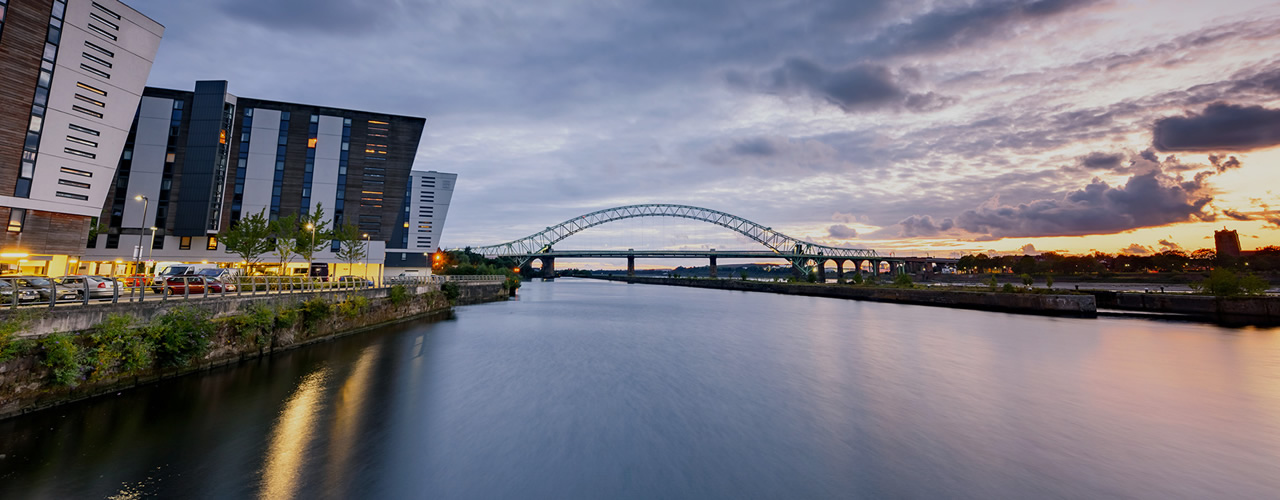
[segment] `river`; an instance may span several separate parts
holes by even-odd
[[[564,279],[551,283],[525,283],[518,300],[457,308],[452,318],[403,324],[0,422],[0,498],[726,498],[1276,498],[1280,493],[1280,329],[1233,329],[1204,324],[1116,318],[1070,319],[766,294]]]

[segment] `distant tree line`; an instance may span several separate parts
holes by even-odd
[[[1201,249],[1190,252],[1178,250],[1168,250],[1149,255],[1107,254],[1099,252],[1083,255],[1067,255],[1049,252],[1034,256],[1024,255],[989,256],[983,253],[962,256],[956,266],[959,271],[969,273],[1009,272],[1017,274],[1055,274],[1068,275],[1136,272],[1169,272],[1204,271],[1218,268],[1237,269],[1261,272],[1280,271],[1280,246],[1267,246],[1243,257],[1219,256],[1213,249]]]

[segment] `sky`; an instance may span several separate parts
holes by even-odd
[[[676,203],[726,211],[807,241],[897,253],[953,256],[973,252],[1152,252],[1213,247],[1212,231],[1223,227],[1239,230],[1244,249],[1280,244],[1280,9],[1275,1],[979,0],[812,0],[588,1],[243,0],[133,0],[128,3],[167,27],[148,85],[189,90],[197,79],[226,79],[235,95],[426,117],[427,123],[414,168],[460,174],[443,236],[444,247],[495,244],[519,238],[593,210],[638,203]],[[558,248],[618,247],[756,249],[757,245],[733,232],[698,223],[636,221],[601,225],[563,242]]]

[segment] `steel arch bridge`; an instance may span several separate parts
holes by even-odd
[[[611,222],[640,217],[677,217],[711,223],[737,232],[763,245],[781,257],[820,256],[831,258],[880,258],[875,250],[835,247],[814,243],[789,236],[746,219],[725,212],[687,205],[665,204],[640,204],[616,207],[596,211],[573,218],[529,236],[504,243],[486,246],[472,247],[471,251],[489,257],[523,257],[528,258],[551,251],[553,245],[573,235],[589,228]]]

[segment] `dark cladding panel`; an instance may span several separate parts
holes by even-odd
[[[174,236],[205,236],[214,189],[213,182],[218,162],[224,106],[228,85],[226,81],[197,81],[190,113],[189,130],[185,152],[185,158],[181,168],[181,188],[174,198]]]

